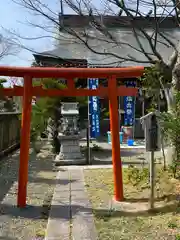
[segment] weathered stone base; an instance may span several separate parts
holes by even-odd
[[[152,211],[156,211],[161,212],[164,207],[173,206],[171,205],[176,203],[176,201],[174,200],[169,202],[159,201],[155,201],[154,203],[154,207],[155,208],[151,209],[150,204],[147,200],[147,202],[142,202],[142,201],[137,199],[137,202],[132,202],[124,201],[120,202],[113,199],[112,201],[112,205],[111,205],[115,211],[120,211],[125,214],[128,215],[132,215],[132,216],[136,213],[146,214],[147,212]]]
[[[86,163],[86,159],[82,157],[83,158],[71,159],[61,159],[61,158],[58,154],[55,158],[55,160],[53,161],[55,165],[55,166],[70,165],[85,165]]]
[[[68,136],[60,135],[59,138],[61,144],[59,156],[58,154],[54,160],[55,166],[68,165],[82,165],[86,164],[86,159],[82,154],[80,149],[79,140],[79,136],[77,135],[72,135]]]

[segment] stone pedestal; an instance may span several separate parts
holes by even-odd
[[[54,161],[56,165],[77,165],[84,164],[86,163],[86,159],[83,156],[80,150],[79,140],[79,136],[73,135],[66,136],[64,135],[59,135],[60,145],[61,143],[60,151],[59,155],[56,156],[55,161]]]

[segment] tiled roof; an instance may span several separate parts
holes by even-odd
[[[166,17],[162,22],[162,17],[157,17],[156,20],[153,16],[148,18],[136,17],[132,18],[125,16],[112,16],[108,15],[104,16],[93,16],[93,18],[89,16],[71,15],[62,15],[64,16],[59,15],[60,19],[63,23],[65,27],[78,28],[87,27],[94,17],[97,21],[102,21],[105,26],[109,28],[116,28],[131,27],[132,22],[140,27],[150,27],[154,26],[155,27],[157,22],[159,23],[159,27],[164,28],[170,28],[179,27],[179,25],[176,20],[176,18],[170,17]]]
[[[68,59],[76,62],[81,61],[87,61],[90,66],[107,67],[112,67],[135,66],[141,65],[148,66],[150,65],[147,59],[140,49],[137,41],[131,29],[130,19],[125,16],[118,17],[114,16],[104,16],[103,21],[104,25],[109,28],[109,32],[114,35],[118,42],[116,45],[114,42],[109,43],[104,35],[97,35],[97,36],[101,38],[100,40],[96,38],[88,40],[89,45],[95,50],[94,52],[89,49],[81,42],[73,41],[72,36],[68,35],[62,31],[60,32],[59,41],[59,46],[54,49],[50,51],[43,52],[38,55],[34,55],[36,59],[38,57],[44,58],[49,57],[56,58],[64,60]],[[146,31],[150,31],[150,36],[155,30],[154,26],[157,20],[159,23],[159,27],[160,31],[176,45],[178,44],[180,37],[180,29],[174,18],[168,17],[162,21],[162,20],[158,18],[155,20],[152,16],[147,19],[143,19],[139,17],[135,17],[133,23],[138,25],[138,27],[146,28]],[[89,16],[70,15],[64,15],[63,18],[64,26],[72,28],[76,31],[87,26],[89,26],[90,18]],[[157,50],[166,62],[168,61],[171,56],[173,52],[172,48],[165,39],[158,35]],[[138,36],[145,51],[149,53],[155,60],[157,59],[154,55],[150,46],[145,36],[141,32],[141,36]],[[113,54],[126,59],[126,61],[121,61],[122,59],[111,55]],[[91,29],[93,35],[99,34],[94,30]],[[134,61],[128,60],[131,55],[131,59],[135,59],[138,61]],[[99,52],[101,54],[96,54],[95,52]]]

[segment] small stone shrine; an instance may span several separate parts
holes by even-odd
[[[79,113],[78,107],[78,103],[76,102],[68,102],[66,103],[61,103],[61,110],[62,120],[58,135],[58,138],[60,142],[60,151],[59,155],[56,156],[55,160],[55,164],[58,165],[72,165],[85,164],[86,160],[82,155],[80,150],[79,139],[79,130],[77,125]]]

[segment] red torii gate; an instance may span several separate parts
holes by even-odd
[[[31,111],[32,107],[32,97],[35,96],[43,97],[48,96],[54,97],[55,96],[105,96],[109,97],[110,119],[112,146],[112,157],[114,177],[114,194],[115,200],[119,201],[123,200],[122,164],[120,157],[119,125],[118,101],[116,96],[136,96],[137,92],[137,88],[134,88],[122,86],[118,87],[117,84],[116,78],[127,78],[140,77],[144,71],[143,67],[112,68],[61,68],[27,67],[12,67],[0,66],[0,76],[24,77],[24,87],[15,86],[11,88],[0,89],[0,94],[7,96],[23,96],[23,106],[21,128],[20,155],[19,177],[18,186],[18,194],[17,203],[18,207],[25,207],[26,205],[27,188],[28,178],[28,160],[29,156],[30,134]],[[43,89],[41,86],[33,87],[32,82],[32,77],[37,78],[67,78],[67,88],[62,90],[54,89]],[[97,89],[76,89],[74,83],[74,78],[108,78],[108,87],[100,87]]]

